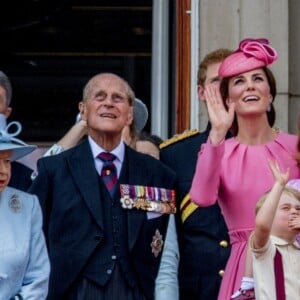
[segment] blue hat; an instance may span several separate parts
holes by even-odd
[[[21,132],[22,128],[21,124],[20,123],[15,121],[10,123],[6,126],[6,116],[2,114],[0,114],[0,151],[9,150],[11,150],[11,161],[14,161],[30,153],[38,147],[34,145],[29,145],[20,140],[14,137],[17,135]],[[12,126],[16,126],[16,131],[12,133],[8,131]]]
[[[135,97],[133,112],[133,121],[135,128],[138,131],[136,132],[141,132],[145,126],[147,122],[148,118],[148,110],[146,106],[140,99],[136,98]]]

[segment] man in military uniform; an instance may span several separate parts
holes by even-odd
[[[177,204],[177,225],[180,256],[179,273],[180,300],[217,300],[219,288],[226,263],[230,252],[229,239],[226,226],[218,204],[209,207],[205,207],[200,208],[190,201],[189,193],[196,164],[198,154],[201,144],[206,142],[210,127],[209,123],[205,132],[199,133],[196,129],[174,137],[166,141],[160,145],[161,151],[160,156],[162,161],[174,169],[177,174],[176,194]],[[197,87],[199,100],[204,100],[204,91],[206,84],[214,82],[219,85],[218,69],[221,62],[232,52],[227,49],[219,49],[206,55],[199,66],[198,72]]]

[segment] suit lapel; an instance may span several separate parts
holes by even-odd
[[[101,203],[101,195],[99,185],[99,181],[98,174],[95,167],[94,160],[88,141],[87,140],[80,144],[77,148],[73,153],[68,159],[68,162],[71,173],[78,188],[91,213],[94,218],[96,223],[103,229],[103,224],[102,213],[103,211]]]

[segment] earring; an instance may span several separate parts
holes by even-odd
[[[269,102],[269,104],[266,111],[269,112],[271,111],[271,104]]]

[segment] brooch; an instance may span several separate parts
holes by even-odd
[[[155,234],[152,238],[152,241],[150,245],[153,253],[156,258],[162,250],[163,242],[162,236],[159,231],[160,230],[156,229]]]
[[[9,200],[8,204],[11,211],[15,213],[17,213],[21,211],[22,205],[20,200],[17,194],[13,194]]]

